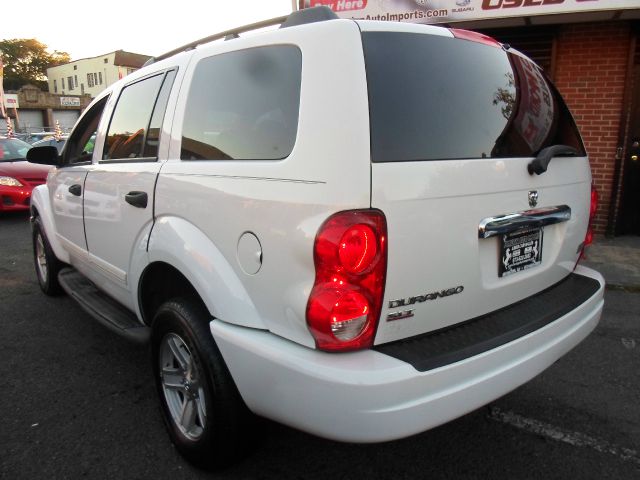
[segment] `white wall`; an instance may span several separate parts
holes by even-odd
[[[114,65],[115,51],[107,54],[96,57],[78,60],[67,64],[47,69],[47,73],[49,88],[49,92],[54,93],[79,95],[83,93],[87,93],[94,97],[108,86],[116,82],[119,78],[119,67]],[[73,78],[73,88],[70,88],[68,80],[69,76]],[[87,75],[91,76],[90,80]]]

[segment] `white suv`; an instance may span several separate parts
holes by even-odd
[[[604,281],[598,273],[576,264],[591,236],[589,223],[595,209],[589,164],[579,133],[560,95],[537,66],[517,51],[477,33],[429,26],[335,19],[325,7],[300,11],[278,20],[282,28],[241,37],[234,31],[198,41],[163,56],[104,91],[83,113],[60,156],[49,146],[29,151],[30,161],[57,165],[44,185],[34,191],[32,205],[35,264],[41,286],[48,295],[64,290],[98,320],[127,338],[151,344],[155,378],[170,436],[184,456],[201,465],[221,465],[242,453],[256,414],[326,438],[354,442],[377,442],[405,437],[454,419],[497,398],[536,376],[586,337],[597,324],[602,310]]]

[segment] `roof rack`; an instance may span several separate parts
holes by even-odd
[[[323,6],[317,7],[309,8],[296,11],[288,15],[254,23],[217,33],[189,43],[165,53],[157,57],[150,58],[142,67],[146,66],[188,50],[194,49],[198,46],[217,40],[223,39],[228,40],[239,38],[238,34],[280,24],[280,28],[286,28],[306,24],[335,19],[339,18],[329,7]]]

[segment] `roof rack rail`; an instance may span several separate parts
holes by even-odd
[[[217,33],[189,43],[165,53],[157,57],[150,58],[142,67],[146,66],[188,50],[195,49],[197,46],[221,39],[230,40],[230,39],[239,38],[238,34],[280,24],[280,28],[286,28],[306,24],[335,19],[339,18],[329,7],[323,6],[317,7],[309,8],[296,11],[288,15],[254,23]]]

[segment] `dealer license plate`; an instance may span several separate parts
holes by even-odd
[[[499,276],[502,277],[537,266],[541,263],[542,255],[543,229],[539,228],[534,228],[508,233],[503,235],[501,241],[501,260],[499,264]]]

